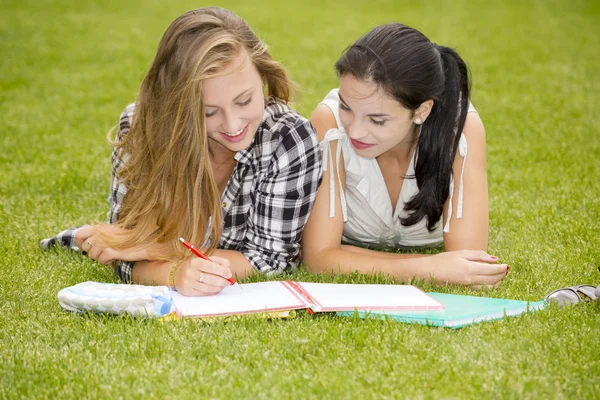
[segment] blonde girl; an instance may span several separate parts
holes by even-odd
[[[117,275],[125,282],[168,285],[186,295],[207,295],[219,292],[233,275],[242,277],[253,271],[270,274],[294,271],[298,261],[301,233],[310,212],[321,176],[321,161],[316,134],[308,120],[288,107],[292,86],[282,65],[273,60],[266,47],[243,20],[232,12],[217,7],[210,7],[185,12],[169,26],[160,42],[155,58],[142,83],[137,102],[128,106],[121,116],[112,156],[109,223],[68,230],[41,242],[42,248],[60,244],[82,251],[102,264],[115,263]],[[194,256],[177,241],[182,236],[209,255],[213,263]]]

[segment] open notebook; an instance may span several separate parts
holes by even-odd
[[[442,310],[443,305],[418,288],[410,285],[339,284],[313,283],[286,281],[270,281],[258,283],[242,284],[241,289],[235,286],[227,287],[217,295],[204,297],[187,297],[173,291],[173,305],[178,316],[197,318],[256,313],[265,313],[282,312],[300,309],[307,309],[311,312],[346,311],[359,310],[363,311],[380,310],[396,311],[401,310]]]
[[[311,312],[359,310],[363,311],[378,310],[398,311],[403,310],[438,310],[443,308],[442,304],[414,286],[402,285],[332,284],[284,281],[272,281],[229,286],[214,296],[198,297],[186,297],[164,286],[129,285],[94,282],[84,282],[61,290],[58,294],[59,303],[64,308],[71,311],[82,311],[150,317],[163,317],[175,314],[179,317],[207,318],[245,314],[259,314],[263,317],[286,317],[298,309],[307,309]]]
[[[362,317],[368,315],[375,318],[389,318],[403,322],[455,328],[459,328],[484,321],[500,319],[542,309],[547,305],[544,301],[530,302],[519,300],[503,299],[429,292],[429,295],[444,305],[444,310],[406,311],[372,311],[368,312],[358,311],[358,315]],[[355,315],[355,312],[342,312],[337,315],[348,316]]]

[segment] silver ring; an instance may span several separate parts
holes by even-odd
[[[89,252],[95,244],[90,241],[89,238],[86,241],[86,242],[89,246],[88,251]]]
[[[201,272],[199,280],[200,283],[203,283],[204,274],[205,273]]]

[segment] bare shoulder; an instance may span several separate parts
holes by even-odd
[[[463,133],[468,141],[482,142],[485,143],[485,129],[482,121],[478,113],[474,112],[468,112],[463,129]]]
[[[323,140],[327,131],[334,128],[337,128],[337,123],[334,115],[330,108],[324,104],[319,104],[312,113],[310,117],[310,121],[314,127],[317,132],[319,138],[319,142]]]

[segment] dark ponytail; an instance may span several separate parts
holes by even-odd
[[[435,102],[426,121],[421,125],[416,150],[415,175],[404,179],[416,179],[419,192],[404,206],[408,216],[400,221],[406,226],[414,225],[426,217],[428,230],[433,230],[442,216],[444,204],[449,197],[449,187],[454,159],[459,143],[459,136],[464,126],[469,105],[470,81],[468,68],[458,54],[450,48],[433,44],[419,31],[400,24],[392,23],[375,28],[352,45],[335,65],[338,75],[350,74],[357,79],[374,82],[405,107],[414,111],[424,102],[431,99]]]

